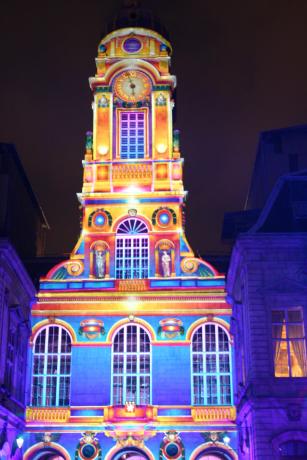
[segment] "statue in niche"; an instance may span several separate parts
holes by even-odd
[[[166,250],[165,249],[162,253],[161,261],[163,277],[170,277],[170,270],[171,258],[169,254],[168,254]]]
[[[95,271],[97,278],[103,278],[105,277],[106,257],[106,251],[96,250],[95,251]]]

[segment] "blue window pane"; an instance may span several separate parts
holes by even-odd
[[[120,123],[121,122],[120,142],[121,154],[121,158],[127,159],[144,158],[145,150],[145,138],[144,140],[145,132],[144,126],[145,114],[142,112],[129,112],[121,113]]]

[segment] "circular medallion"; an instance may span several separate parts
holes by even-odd
[[[167,225],[170,221],[170,217],[168,213],[164,212],[159,215],[159,222],[164,225]]]
[[[115,80],[114,87],[115,94],[121,99],[128,102],[135,102],[143,99],[147,97],[150,93],[151,88],[151,84],[149,79],[146,75],[141,72],[132,70],[124,72]]]
[[[100,227],[104,225],[106,221],[106,219],[104,215],[100,213],[98,213],[94,218],[94,225],[95,225]]]
[[[164,210],[160,210],[157,214],[157,222],[160,227],[166,227],[170,225],[172,218],[171,213],[166,209],[162,209]]]
[[[94,458],[97,453],[95,446],[91,444],[84,444],[81,449],[81,456],[85,459],[90,459]]]
[[[126,39],[123,45],[124,50],[129,53],[134,53],[138,52],[141,48],[142,44],[141,43],[138,39],[134,38],[130,38]]]
[[[165,454],[166,458],[171,459],[177,459],[181,454],[181,450],[178,444],[174,442],[171,442],[165,446]]]

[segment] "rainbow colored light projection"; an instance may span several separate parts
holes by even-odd
[[[155,459],[197,460],[209,458],[238,459],[232,387],[232,338],[229,325],[231,310],[225,299],[225,279],[209,263],[195,256],[186,239],[184,228],[184,205],[186,193],[182,181],[182,160],[178,130],[173,130],[173,93],[177,79],[169,72],[171,44],[155,31],[139,28],[124,28],[110,33],[99,42],[96,75],[89,80],[93,95],[93,132],[87,132],[82,192],[78,196],[82,209],[82,231],[69,259],[56,266],[41,278],[40,290],[32,307],[32,333],[30,344],[29,398],[27,412],[27,435],[25,443],[25,460],[39,458],[45,455],[86,460]]]

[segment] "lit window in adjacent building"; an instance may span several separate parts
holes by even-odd
[[[230,405],[232,401],[231,364],[230,344],[228,335],[224,329],[216,324],[206,323],[196,329],[193,335],[192,342],[192,387],[193,391],[192,404],[199,405]]]
[[[33,366],[32,389],[32,406],[65,406],[69,405],[70,386],[71,358],[71,339],[68,333],[62,326],[50,325],[41,330],[36,337],[34,343]]]
[[[116,278],[121,279],[135,279],[148,278],[149,265],[148,261],[149,257],[149,245],[148,230],[145,224],[142,220],[135,218],[130,218],[121,223],[117,230],[116,243]]]
[[[302,308],[292,308],[290,309],[278,309],[272,311],[272,331],[274,354],[274,363],[275,377],[307,377],[306,340],[303,321]]]
[[[145,113],[140,111],[141,112],[124,111],[126,112],[120,112],[120,157],[123,159],[139,159],[144,158],[145,154]]]
[[[143,405],[150,404],[151,370],[151,351],[150,338],[146,330],[140,325],[135,324],[133,325],[126,325],[120,329],[114,337],[113,346],[112,374],[113,384],[113,393],[112,397],[113,401],[113,405],[123,405],[127,402],[133,402],[138,405]]]

